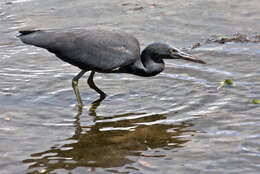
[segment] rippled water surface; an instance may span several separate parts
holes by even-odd
[[[0,5],[0,124],[0,174],[43,173],[71,173],[75,174],[88,173],[129,173],[133,174],[154,173],[163,174],[232,173],[260,173],[260,104],[254,104],[251,100],[260,99],[260,43],[255,41],[260,30],[260,4],[258,0],[245,1],[241,0],[232,1],[216,0],[207,1],[203,0],[189,1],[174,0],[114,1],[105,0],[101,1],[89,0],[66,1],[58,0],[17,0],[13,1],[1,0]],[[71,85],[71,80],[80,70],[59,60],[52,54],[42,49],[22,44],[16,37],[18,30],[24,29],[71,28],[77,27],[112,27],[127,31],[138,38],[142,48],[154,41],[164,41],[181,48],[206,61],[207,66],[183,61],[167,60],[165,71],[157,76],[146,78],[123,74],[96,74],[95,83],[109,95],[104,101],[98,103],[98,95],[87,86],[88,72],[80,82],[80,89],[84,104],[82,115],[77,113],[76,101]],[[233,40],[225,43],[209,42],[211,37],[233,37],[238,32],[253,40],[243,41]],[[231,79],[234,85],[218,88],[224,79]],[[197,48],[191,49],[195,43],[200,43]]]

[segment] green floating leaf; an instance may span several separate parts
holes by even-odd
[[[224,86],[235,86],[233,82],[231,81],[233,80],[227,79],[225,80],[221,82],[220,81],[220,86],[217,88],[218,90]]]
[[[228,35],[224,34],[217,34],[216,37],[220,39],[228,39],[230,37]]]
[[[224,82],[225,85],[229,85],[233,86],[233,84],[232,80],[228,79],[227,78]]]
[[[253,98],[252,103],[257,104],[259,104],[260,102],[260,100],[258,99],[254,99]]]
[[[185,73],[181,74],[178,75],[185,77],[189,77],[189,74]]]

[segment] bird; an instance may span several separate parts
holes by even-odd
[[[88,83],[89,87],[95,90],[100,96],[100,98],[105,99],[106,94],[96,86],[93,80],[95,72],[102,73],[126,73],[144,77],[155,76],[164,70],[165,66],[164,59],[182,59],[202,64],[206,64],[206,62],[182,51],[179,49],[163,42],[155,42],[148,45],[141,51],[139,42],[136,37],[126,32],[116,29],[88,28],[79,28],[75,29],[56,29],[34,30],[20,30],[18,37],[23,43],[46,49],[57,57],[66,62],[77,67],[81,70],[72,80],[72,85],[78,104],[79,110],[83,106],[78,87],[78,81],[87,71],[91,71],[91,72],[88,78]]]

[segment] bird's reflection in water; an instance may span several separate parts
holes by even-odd
[[[142,113],[128,113],[120,115],[116,115],[111,117],[101,117],[96,114],[96,110],[102,101],[102,99],[100,99],[93,103],[92,106],[89,110],[89,115],[95,116],[95,124],[90,127],[84,127],[80,125],[80,111],[75,117],[75,133],[72,137],[68,139],[69,144],[65,144],[60,147],[52,147],[48,150],[43,152],[32,154],[31,157],[23,161],[25,163],[29,163],[29,173],[38,173],[40,168],[44,168],[44,171],[52,173],[50,172],[60,169],[72,170],[78,167],[87,167],[88,170],[95,170],[96,167],[106,168],[117,167],[121,167],[135,162],[135,160],[144,156],[144,152],[149,149],[159,148],[165,150],[183,147],[186,142],[191,140],[182,136],[187,134],[192,135],[195,131],[191,129],[192,123],[184,122],[177,124],[140,124],[143,123],[151,123],[160,120],[166,119],[165,115],[158,114],[150,115]],[[157,154],[151,157],[163,157]],[[132,116],[132,120],[128,118]]]

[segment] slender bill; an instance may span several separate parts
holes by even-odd
[[[197,58],[196,58],[189,54],[182,52],[178,52],[173,55],[174,57],[174,58],[186,60],[198,63],[205,64],[207,63],[202,60]]]

